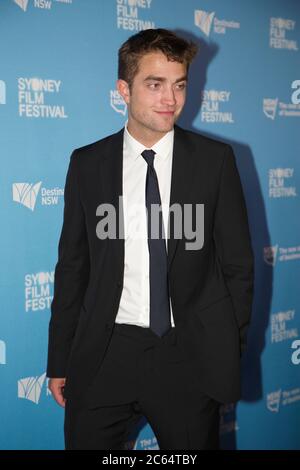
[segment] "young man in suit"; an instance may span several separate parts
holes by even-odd
[[[244,198],[232,148],[228,145],[183,129],[175,124],[184,106],[189,67],[196,53],[197,47],[165,29],[148,29],[131,37],[120,47],[117,87],[128,107],[128,120],[124,128],[115,134],[74,151],[71,157],[66,181],[64,219],[59,245],[59,256],[55,271],[55,286],[50,325],[47,375],[50,379],[49,387],[58,403],[65,408],[65,441],[67,449],[121,449],[135,423],[144,415],[156,436],[160,449],[218,449],[219,405],[240,399],[240,356],[245,347],[253,293],[253,258]],[[152,212],[150,208],[161,207],[163,211]]]

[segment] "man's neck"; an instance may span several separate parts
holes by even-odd
[[[166,132],[154,132],[151,130],[147,130],[145,127],[145,132],[141,133],[136,131],[133,126],[132,127],[128,121],[127,125],[127,129],[131,136],[147,148],[151,148],[152,147],[163,137],[168,133]]]

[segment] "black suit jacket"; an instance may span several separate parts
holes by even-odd
[[[231,402],[240,399],[240,356],[246,345],[246,331],[249,324],[253,292],[253,256],[243,193],[232,149],[229,145],[175,126],[170,204],[204,204],[204,244],[201,250],[186,250],[185,243],[191,240],[175,238],[171,228],[168,243],[168,265],[170,294],[179,347],[193,364],[205,391],[220,402]],[[75,150],[71,156],[65,187],[64,219],[59,245],[59,254],[55,272],[54,297],[51,308],[52,312],[49,328],[49,339],[47,377],[66,377],[65,397],[80,400],[93,379],[108,346],[118,309],[123,284],[124,266],[124,239],[99,239],[96,234],[96,226],[100,219],[95,213],[99,204],[109,203],[118,209],[122,190],[123,130],[92,144]],[[122,229],[117,219],[117,230]]]

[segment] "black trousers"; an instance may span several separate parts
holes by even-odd
[[[111,339],[104,359],[93,382],[87,389],[86,397],[80,405],[73,403],[71,399],[66,400],[65,415],[65,447],[70,450],[78,449],[115,450],[124,449],[124,445],[134,427],[142,417],[146,418],[156,437],[160,450],[187,449],[219,449],[219,410],[220,404],[203,392],[199,378],[195,374],[192,366],[179,348],[176,341],[176,328],[172,328],[164,337],[160,338],[148,328],[124,324],[115,324]]]

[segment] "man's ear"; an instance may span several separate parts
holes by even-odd
[[[116,83],[117,89],[120,94],[124,100],[126,104],[129,104],[130,102],[130,92],[128,83],[124,80],[120,79],[118,79]]]

